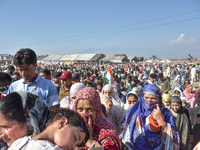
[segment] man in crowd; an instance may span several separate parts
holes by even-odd
[[[51,72],[47,69],[43,69],[41,70],[39,75],[44,78],[50,80],[51,80]]]
[[[161,89],[162,93],[168,94],[169,89],[170,91],[170,86],[169,81],[165,78],[164,78],[162,73],[160,73],[158,77],[159,77],[158,83],[158,87],[159,86],[163,87]]]
[[[196,70],[197,74],[196,72],[197,80],[199,80],[200,78],[200,67],[199,62],[196,67]]]
[[[193,84],[194,81],[196,81],[196,69],[194,64],[191,70],[191,83]]]
[[[10,65],[7,67],[8,74],[12,77],[15,70],[14,66]]]
[[[59,92],[61,85],[61,79],[58,78],[60,77],[62,73],[60,72],[54,72],[52,75],[53,78],[53,82],[56,88],[58,93],[59,93]]]
[[[72,72],[72,84],[79,82],[80,82],[80,74],[78,72],[74,72],[73,74]]]
[[[11,77],[8,73],[4,72],[0,72],[0,93],[4,95],[5,96],[6,96],[10,85],[12,82],[13,81]]]
[[[72,84],[72,74],[68,71],[64,71],[59,78],[61,79],[61,85],[59,93],[59,101],[61,101],[65,96],[69,95],[70,88]]]
[[[100,74],[102,77],[104,79],[107,72],[106,70],[105,72],[104,66],[101,66],[100,69]]]
[[[156,74],[150,74],[149,80],[147,80],[148,84],[156,84],[156,80],[157,76]]]
[[[21,78],[21,77],[19,73],[20,72],[15,71],[13,74],[13,78],[16,80],[22,79]]]
[[[23,48],[18,51],[17,52],[15,55],[13,60],[16,67],[22,78],[22,79],[19,80],[12,83],[9,88],[8,93],[9,94],[16,91],[26,91],[31,93],[42,97],[44,101],[46,101],[52,109],[57,109],[59,106],[59,102],[57,90],[52,82],[39,76],[36,72],[37,62],[37,57],[35,53],[32,49],[27,48]]]

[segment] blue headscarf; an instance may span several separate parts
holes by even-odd
[[[136,104],[132,106],[126,114],[121,124],[122,126],[125,130],[123,133],[123,138],[122,140],[124,144],[128,147],[133,150],[142,149],[149,150],[160,149],[164,146],[162,143],[162,136],[161,132],[152,132],[147,123],[147,118],[151,115],[157,104],[160,106],[163,117],[165,120],[167,124],[168,122],[171,126],[174,138],[178,140],[179,139],[179,135],[173,117],[170,112],[167,108],[162,107],[161,103],[155,102],[157,101],[152,101],[150,100],[148,101],[143,98],[143,93],[148,94],[160,97],[161,99],[161,92],[158,86],[157,86],[153,84],[149,84],[144,87],[141,98],[141,100],[136,103]],[[154,123],[157,124],[157,123],[154,119]],[[175,141],[175,143],[177,142],[179,141]]]
[[[183,75],[181,79],[181,84],[182,82],[183,86],[186,79],[186,75]]]
[[[120,86],[119,83],[115,82],[113,85],[114,87],[114,85],[118,87],[118,96],[125,104],[126,102],[126,98],[121,92]]]

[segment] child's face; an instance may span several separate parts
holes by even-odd
[[[55,132],[54,140],[54,144],[58,145],[59,146],[65,150],[74,150],[78,145],[82,144],[86,136],[86,133],[81,131],[83,130],[79,127],[77,127],[69,125],[64,125],[62,128],[61,126],[59,131],[58,129],[56,133]],[[58,126],[60,125],[59,123]]]

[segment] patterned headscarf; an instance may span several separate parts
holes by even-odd
[[[149,94],[160,97],[161,99],[161,92],[158,86],[157,86],[153,84],[149,84],[144,87],[141,98],[141,100],[136,103],[136,104],[132,106],[126,114],[121,124],[122,126],[125,130],[123,133],[123,140],[122,138],[123,143],[131,149],[135,150],[140,149],[152,150],[153,149],[162,149],[164,146],[162,142],[162,135],[160,131],[160,127],[157,122],[152,116],[152,113],[155,108],[157,103],[160,106],[163,117],[167,123],[168,129],[166,140],[165,149],[167,149],[174,146],[174,150],[179,148],[179,140],[180,142],[179,136],[176,125],[174,121],[173,117],[168,109],[161,106],[159,102],[148,100],[150,101],[148,101],[143,98],[143,94]]]
[[[76,97],[76,102],[80,99],[86,99],[91,101],[96,112],[96,118],[93,123],[93,136],[96,141],[98,141],[105,149],[107,146],[111,146],[116,147],[116,150],[120,149],[120,147],[118,135],[113,124],[106,118],[102,111],[102,108],[99,95],[97,91],[93,88],[91,87],[88,87],[81,89],[78,93]],[[85,146],[83,147],[77,149],[87,149],[87,147]],[[86,116],[84,113],[82,117]]]
[[[27,122],[28,134],[33,136],[38,134],[44,129],[47,119],[47,117],[50,111],[50,107],[49,106],[42,98],[36,95],[23,91],[19,91],[15,93],[17,93],[20,95],[22,102],[25,114],[25,115]]]

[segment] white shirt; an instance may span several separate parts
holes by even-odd
[[[15,141],[14,142],[11,146],[11,147],[8,148],[8,150],[64,150],[61,148],[57,145],[55,145],[49,141],[41,140],[33,140],[32,141],[31,136],[26,136],[24,137],[19,139]]]

